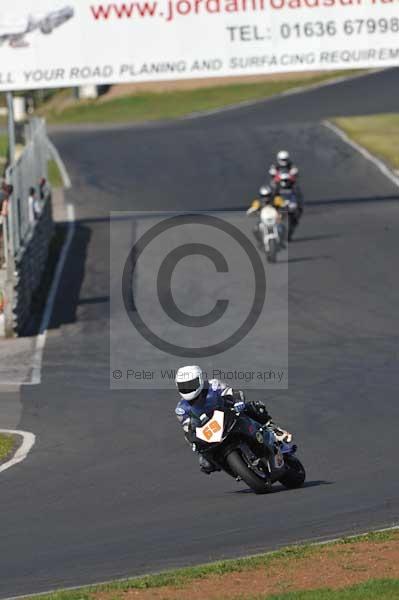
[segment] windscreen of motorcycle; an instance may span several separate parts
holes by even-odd
[[[196,427],[196,437],[208,443],[216,443],[221,441],[223,437],[224,425],[224,412],[215,410],[210,420],[202,427]]]

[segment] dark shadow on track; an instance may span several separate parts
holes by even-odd
[[[338,239],[342,237],[341,235],[337,234],[329,234],[325,235],[317,235],[313,236],[301,237],[297,238],[295,237],[290,241],[296,245],[296,244],[304,242],[320,241],[334,239]]]
[[[332,256],[326,255],[321,255],[319,256],[309,256],[293,258],[284,259],[278,260],[278,263],[286,263],[290,264],[304,262],[322,260],[330,260]]]
[[[320,487],[318,486],[327,485],[334,485],[335,482],[326,480],[316,480],[312,481],[307,481],[304,483],[303,488]]]
[[[322,486],[327,485],[333,485],[334,482],[326,480],[316,480],[312,481],[308,481],[300,488],[295,489],[303,489]],[[276,487],[272,487],[272,488],[266,495],[283,492],[289,492],[295,490],[290,490],[281,485],[276,484]],[[243,488],[245,489],[236,490],[228,492],[230,494],[252,494],[256,495],[254,491],[249,488]]]
[[[78,222],[77,222],[74,236],[63,273],[63,284],[68,290],[68,300],[59,298],[56,301],[50,325],[50,329],[58,328],[62,325],[77,322],[76,312],[79,301],[80,291],[83,281],[85,273],[85,266],[88,249],[92,233],[90,229]]]
[[[335,198],[312,201],[306,203],[306,206],[313,207],[325,206],[334,205],[345,205],[352,206],[358,204],[370,204],[384,202],[399,202],[399,195],[388,195],[386,196],[358,197],[339,198]]]

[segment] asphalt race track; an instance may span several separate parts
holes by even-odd
[[[369,163],[318,122],[326,116],[398,110],[399,70],[390,70],[353,81],[207,117],[166,124],[54,134],[53,139],[64,158],[75,186],[69,195],[77,211],[77,229],[59,292],[44,356],[42,385],[22,388],[19,428],[36,433],[38,442],[26,461],[0,475],[0,598],[92,582],[272,549],[300,540],[323,539],[398,523],[399,483],[396,456],[398,421],[398,305],[397,265],[399,217],[397,188]],[[309,480],[303,489],[256,496],[225,475],[203,476],[183,438],[174,416],[176,397],[165,391],[109,391],[109,210],[127,210],[244,208],[252,198],[276,149],[289,148],[300,165],[307,212],[289,252],[289,389],[267,393],[267,403],[276,420],[295,432]],[[252,397],[265,397],[259,389]]]

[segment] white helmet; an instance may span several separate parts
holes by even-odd
[[[277,162],[277,163],[279,166],[284,167],[288,165],[290,161],[290,156],[288,152],[289,151],[282,150],[277,153],[277,158],[276,156]]]
[[[176,374],[175,381],[177,387],[181,397],[190,402],[199,396],[204,387],[204,376],[202,370],[199,366],[194,365],[192,366],[186,366],[179,368]]]
[[[259,192],[259,196],[265,200],[270,199],[272,195],[272,190],[269,185],[264,185],[260,187]]]

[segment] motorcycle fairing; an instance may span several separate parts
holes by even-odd
[[[201,440],[208,443],[217,443],[221,441],[223,437],[224,425],[224,412],[217,410],[215,410],[212,417],[206,424],[201,427],[196,427],[196,437]]]

